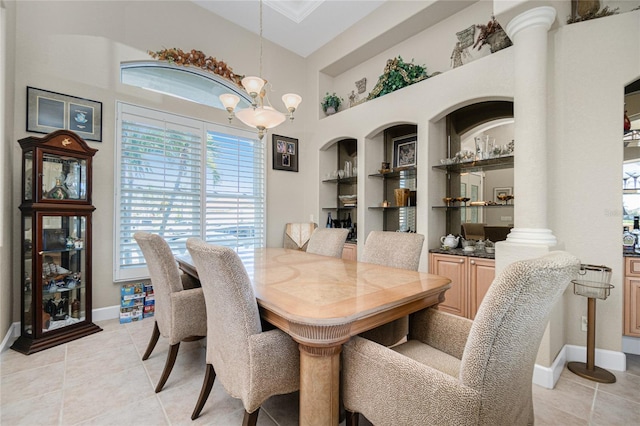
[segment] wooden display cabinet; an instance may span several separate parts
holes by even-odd
[[[445,300],[438,305],[438,309],[453,314],[474,319],[485,295],[494,280],[495,274],[495,263],[494,259],[430,253],[430,273],[447,277],[451,280],[451,288],[445,292]]]
[[[625,273],[624,296],[624,329],[623,334],[627,336],[636,337],[640,337],[640,258],[634,257],[625,257]]]
[[[92,159],[97,150],[89,147],[84,140],[72,132],[65,130],[59,130],[41,138],[29,137],[18,141],[22,149],[22,201],[20,206],[21,216],[21,273],[19,283],[21,295],[21,334],[11,348],[28,355],[102,330],[92,322],[91,261],[91,243],[92,213],[96,208],[91,204],[92,172]]]

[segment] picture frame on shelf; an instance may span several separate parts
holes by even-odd
[[[272,168],[275,170],[280,170],[294,172],[298,172],[298,157],[299,153],[298,148],[298,139],[273,134],[272,137]]]
[[[417,135],[413,135],[405,136],[393,139],[393,169],[409,167],[415,167],[417,162]]]
[[[494,194],[493,201],[498,203],[503,201],[498,198],[498,197],[502,195],[513,195],[513,187],[494,187]]]
[[[47,134],[60,129],[70,130],[77,134],[84,139],[89,141],[102,142],[102,106],[101,102],[63,94],[27,86],[27,116],[26,131]]]

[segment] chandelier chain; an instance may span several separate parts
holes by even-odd
[[[259,77],[262,78],[262,68],[263,46],[263,4],[262,0],[260,0],[259,5],[259,27],[260,35],[259,33],[260,42],[260,46],[259,67]]]

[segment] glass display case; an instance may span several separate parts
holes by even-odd
[[[91,220],[94,207],[91,203],[91,170],[92,158],[97,151],[87,145],[85,141],[70,131],[60,130],[41,138],[29,137],[18,141],[23,151],[22,201],[20,208],[22,214],[21,235],[21,334],[11,348],[28,355],[102,330],[91,321]]]

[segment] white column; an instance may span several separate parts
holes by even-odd
[[[534,245],[556,246],[556,238],[548,227],[547,214],[547,105],[547,77],[548,31],[556,16],[556,9],[546,6],[532,9],[518,15],[509,22],[506,31],[513,43],[515,83],[514,92],[515,147],[514,170],[514,227],[507,238],[507,242]]]

